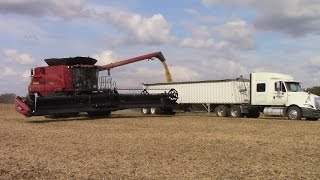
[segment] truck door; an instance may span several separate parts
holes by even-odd
[[[278,81],[274,83],[274,87],[273,98],[272,103],[273,101],[273,105],[285,105],[287,101],[288,97],[286,88],[283,82],[279,81]]]

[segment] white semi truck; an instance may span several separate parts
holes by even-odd
[[[144,89],[151,94],[165,91],[167,92],[171,89],[177,90],[178,94],[177,107],[183,107],[186,109],[194,106],[195,105],[202,105],[209,112],[216,111],[217,116],[224,117],[241,117],[258,118],[261,112],[266,116],[279,116],[288,117],[288,119],[297,120],[304,118],[308,120],[318,120],[320,113],[320,97],[306,92],[302,88],[301,83],[297,81],[292,77],[285,74],[261,72],[251,73],[249,80],[243,78],[220,80],[202,81],[166,83],[144,84]],[[141,110],[143,114],[156,114],[162,111],[158,108],[145,108]]]

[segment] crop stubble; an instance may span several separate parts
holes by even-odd
[[[0,179],[15,179],[19,178],[30,179],[38,178],[75,179],[83,178],[88,179],[162,179],[167,178],[174,179],[275,179],[320,179],[320,121],[293,121],[269,118],[245,119],[218,118],[211,114],[197,113],[178,114],[174,116],[143,116],[132,111],[117,112],[107,119],[90,119],[85,116],[55,120],[49,120],[42,117],[25,118],[15,112],[12,105],[2,105],[0,107]]]

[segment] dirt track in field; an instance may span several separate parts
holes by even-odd
[[[89,119],[84,116],[58,120],[48,120],[43,117],[25,118],[16,113],[11,105],[0,105],[0,179],[110,179],[266,179],[320,179],[320,121],[293,121],[267,118],[251,119],[240,119],[220,118],[203,113],[199,114],[178,114],[174,116],[159,116],[149,117],[127,111],[114,113],[110,119]]]

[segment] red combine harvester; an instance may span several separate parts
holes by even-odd
[[[156,52],[101,66],[95,66],[96,60],[89,57],[58,58],[44,59],[48,66],[44,67],[36,67],[31,72],[31,82],[28,88],[29,94],[25,97],[15,97],[15,110],[28,117],[33,116],[39,116],[48,115],[52,117],[59,117],[74,116],[81,112],[87,112],[89,116],[109,116],[112,111],[133,108],[162,107],[163,111],[170,112],[172,105],[177,101],[177,92],[173,89],[166,93],[156,94],[150,94],[144,90],[139,94],[119,94],[116,88],[112,83],[110,76],[98,77],[100,71],[108,70],[110,75],[110,69],[127,64],[150,59],[157,58],[162,62],[166,61],[161,52]]]

